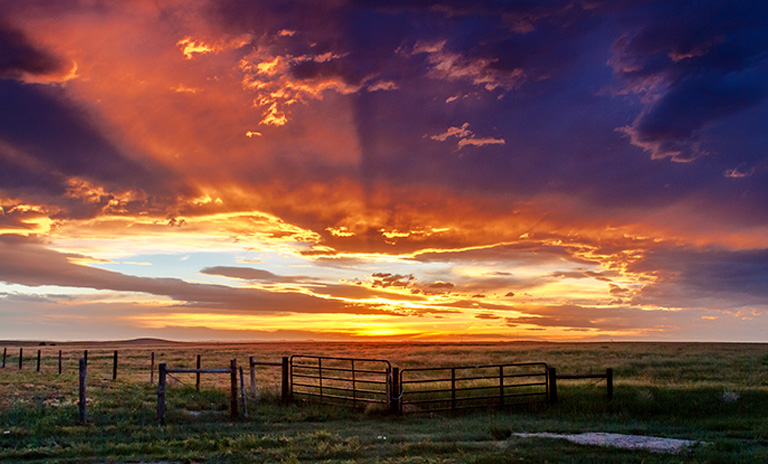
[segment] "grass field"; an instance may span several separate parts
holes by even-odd
[[[189,463],[243,462],[415,463],[450,462],[475,463],[529,462],[538,463],[656,463],[737,463],[768,462],[768,344],[619,343],[404,344],[352,343],[188,344],[144,341],[128,343],[55,344],[24,343],[23,369],[18,368],[19,343],[0,342],[0,349],[7,347],[6,367],[0,370],[0,462]],[[339,407],[279,404],[280,368],[265,367],[257,370],[261,399],[258,405],[249,404],[250,418],[229,421],[228,376],[203,375],[201,392],[195,391],[193,374],[178,374],[169,379],[167,427],[156,425],[156,386],[150,383],[150,353],[170,367],[194,367],[198,353],[205,368],[227,367],[233,357],[243,366],[251,355],[258,361],[278,362],[282,356],[300,354],[385,359],[400,368],[542,361],[557,368],[559,374],[577,374],[615,369],[615,399],[610,403],[605,400],[605,382],[560,380],[558,405],[540,403],[503,410],[482,410],[459,414],[430,414],[395,416],[378,410],[352,411]],[[586,432],[612,432],[705,441],[678,455],[579,445],[556,439],[517,437],[513,434],[539,432],[574,433]],[[88,349],[88,424],[77,426],[77,359]],[[112,380],[112,354],[119,349],[118,380]],[[63,354],[63,373],[58,376],[58,350]],[[37,350],[41,350],[41,372],[36,372]]]

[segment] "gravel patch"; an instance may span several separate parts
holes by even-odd
[[[513,435],[524,438],[534,437],[547,438],[558,438],[567,440],[571,442],[584,445],[605,446],[626,449],[640,449],[654,452],[677,453],[692,445],[700,443],[696,441],[647,436],[618,434],[614,433],[590,432],[591,433],[571,434],[539,433],[516,433]]]

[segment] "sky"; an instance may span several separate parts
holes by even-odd
[[[0,3],[0,339],[99,340],[157,337],[179,340],[515,341],[520,340],[768,341],[768,3],[755,1],[528,0],[514,1],[405,1],[29,0]]]

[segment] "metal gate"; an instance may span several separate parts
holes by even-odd
[[[385,360],[324,357],[296,355],[290,357],[291,396],[294,399],[324,403],[345,404],[353,406],[365,406],[371,404],[390,405],[390,396],[392,369],[390,362]]]
[[[495,407],[539,400],[547,401],[549,397],[548,368],[547,363],[525,363],[433,368],[403,369],[400,373],[400,412],[411,412],[453,410],[466,408]]]

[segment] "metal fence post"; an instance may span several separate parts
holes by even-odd
[[[42,350],[38,349],[37,354],[37,363],[36,372],[40,372],[41,368],[41,351]]]
[[[82,425],[86,424],[87,419],[86,412],[86,388],[87,366],[85,358],[80,358],[79,361],[79,404],[78,402],[79,410],[78,423]]]
[[[20,348],[19,351],[19,370],[21,370],[23,366],[23,348]]]
[[[557,395],[557,381],[556,368],[552,367],[548,367],[549,389],[549,403],[554,404],[558,402]]]
[[[451,368],[451,409],[454,410],[456,409],[456,385],[455,368]]]
[[[196,369],[198,369],[198,372],[196,372],[196,391],[200,391],[201,374],[199,371],[201,368],[201,356],[199,353],[196,358]]]
[[[165,403],[166,389],[166,363],[160,363],[158,366],[158,379],[157,402],[157,419],[161,425],[165,425],[166,421],[166,407]]]
[[[151,352],[150,372],[150,384],[154,384],[154,373],[155,357],[155,353]]]
[[[113,359],[113,372],[112,381],[116,380],[117,376],[118,366],[118,350],[114,350]]]
[[[606,371],[607,394],[607,398],[610,402],[613,398],[613,369],[611,368],[607,368]]]
[[[59,350],[58,353],[58,374],[60,375],[62,372],[62,350]]]
[[[4,347],[3,353],[2,368],[5,368],[6,366],[7,348],[8,347]]]

